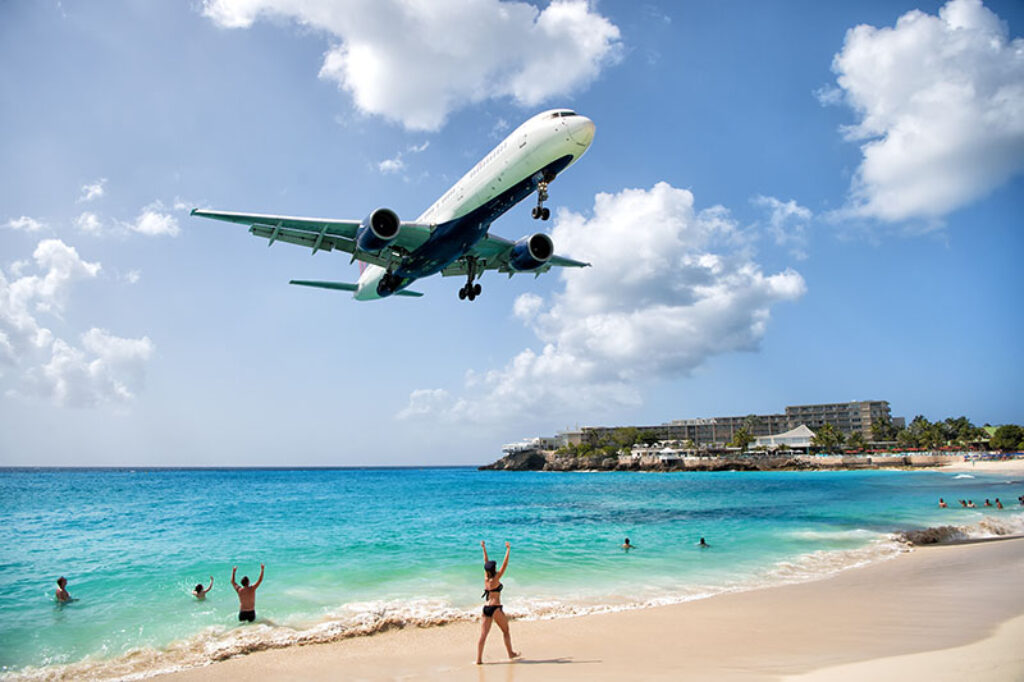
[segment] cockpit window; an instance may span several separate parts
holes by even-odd
[[[566,117],[578,115],[573,111],[565,110],[567,111],[555,111],[550,114],[550,118]]]

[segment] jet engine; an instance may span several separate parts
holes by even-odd
[[[395,212],[386,208],[378,208],[364,218],[356,236],[356,242],[359,250],[376,253],[387,246],[397,237],[400,229],[401,221]]]
[[[524,237],[515,243],[509,256],[509,265],[513,270],[522,272],[535,270],[544,264],[552,257],[554,248],[552,239],[548,235],[541,233],[536,233],[528,237]]]

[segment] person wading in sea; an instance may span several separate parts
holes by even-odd
[[[507,567],[510,553],[510,542],[505,542],[506,552],[500,570],[496,570],[496,563],[488,559],[485,541],[480,541],[483,549],[485,576],[485,587],[483,597],[487,602],[483,609],[481,634],[478,643],[477,665],[482,664],[482,656],[486,640],[493,623],[497,623],[503,634],[504,642],[509,659],[513,659],[521,655],[513,650],[507,619],[501,603],[501,592],[503,588],[501,579]]]
[[[58,589],[56,591],[55,596],[58,602],[65,603],[74,601],[66,589],[66,586],[68,582],[65,577],[61,576],[57,580]]]
[[[259,576],[255,584],[251,585],[248,576],[243,576],[240,586],[236,581],[237,566],[233,567],[231,581],[232,585],[236,591],[240,602],[239,613],[238,617],[239,621],[244,621],[253,622],[255,619],[255,592],[262,582],[264,575],[264,566],[261,562]]]

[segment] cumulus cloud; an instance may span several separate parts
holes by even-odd
[[[378,170],[383,174],[393,174],[404,170],[405,166],[401,152],[392,158],[384,160],[378,163]]]
[[[105,192],[105,188],[106,178],[102,178],[95,183],[83,185],[81,189],[81,193],[77,201],[80,202],[88,202],[103,196]]]
[[[848,205],[840,214],[892,221],[923,219],[937,225],[942,216],[989,193],[1024,167],[1024,39],[1009,39],[1008,26],[978,0],[950,0],[935,16],[916,10],[904,14],[893,27],[857,26],[847,32],[842,51],[835,56],[832,68],[837,75],[838,91],[829,87],[818,94],[824,103],[843,101],[856,111],[860,121],[844,130],[848,140],[861,141],[863,157],[851,187]]]
[[[101,234],[103,230],[103,226],[98,216],[94,213],[86,211],[79,215],[75,220],[75,224],[80,231],[90,234],[95,235]]]
[[[777,245],[788,247],[792,255],[799,260],[807,259],[807,248],[808,244],[807,227],[813,215],[809,209],[800,205],[794,200],[782,201],[774,197],[759,195],[752,200],[755,206],[765,209],[768,214],[768,222],[767,231]]]
[[[18,385],[8,391],[13,394],[38,396],[60,405],[87,407],[110,402],[121,402],[131,399],[143,380],[145,362],[153,352],[152,342],[146,337],[135,339],[117,337],[102,329],[92,328],[80,337],[81,347],[74,347],[39,321],[44,314],[60,320],[74,284],[96,278],[101,270],[101,263],[83,260],[75,248],[58,239],[47,239],[39,242],[33,254],[37,274],[24,274],[31,264],[12,269],[12,280],[0,269],[0,366],[15,372],[3,374],[6,380],[10,375]]]
[[[540,349],[524,349],[500,369],[468,373],[461,397],[441,389],[423,389],[413,392],[401,418],[423,417],[489,422],[533,416],[568,416],[642,402],[642,386],[667,376],[685,375],[716,354],[756,349],[766,331],[773,304],[798,299],[805,291],[804,279],[793,270],[768,275],[754,262],[734,220],[722,206],[696,211],[692,193],[662,182],[649,189],[627,189],[615,194],[597,194],[592,217],[562,210],[552,235],[559,251],[592,263],[594,267],[562,271],[563,289],[546,299],[532,292],[515,301],[514,312],[536,335]]]
[[[384,117],[411,129],[438,130],[452,111],[466,104],[492,98],[510,97],[526,107],[581,89],[597,77],[604,66],[618,59],[621,45],[619,28],[594,10],[588,0],[555,0],[542,10],[529,3],[495,0],[436,0],[419,4],[394,0],[353,0],[342,4],[328,0],[204,0],[204,14],[220,26],[246,28],[262,17],[288,17],[303,25],[325,30],[338,41],[326,53],[319,75],[349,94],[359,111]]]
[[[6,227],[10,229],[19,230],[29,232],[34,232],[39,231],[45,228],[45,225],[39,221],[27,216],[21,216],[21,217],[14,219],[7,220]]]
[[[155,202],[148,206],[144,207],[134,222],[125,224],[128,230],[148,236],[178,236],[180,229],[176,218],[165,211],[161,202]]]
[[[384,174],[392,174],[400,172],[406,168],[406,164],[403,158],[406,153],[410,153],[415,154],[424,152],[429,146],[429,141],[426,141],[419,145],[412,145],[406,148],[406,150],[398,152],[394,157],[382,161],[377,164],[378,171]]]

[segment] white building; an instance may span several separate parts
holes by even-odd
[[[763,436],[758,437],[754,443],[755,447],[763,447],[770,450],[781,449],[808,449],[811,444],[811,440],[817,435],[802,423],[801,425],[782,434]]]

